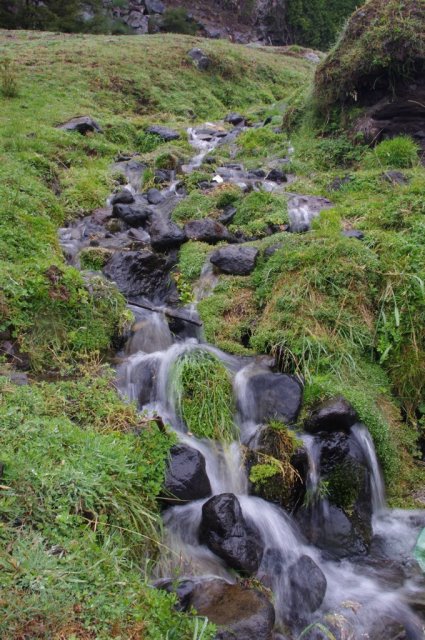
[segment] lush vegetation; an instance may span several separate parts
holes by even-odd
[[[110,171],[117,154],[136,151],[147,166],[145,185],[153,184],[153,169],[185,162],[193,154],[185,138],[166,145],[146,132],[146,126],[159,121],[185,131],[189,119],[221,118],[228,110],[247,109],[254,93],[268,106],[302,85],[310,69],[305,62],[262,51],[254,53],[222,42],[204,43],[214,63],[206,74],[187,63],[187,51],[200,41],[176,36],[123,39],[16,32],[0,36],[1,141],[0,298],[0,338],[13,344],[16,362],[27,365],[30,385],[20,388],[10,381],[15,372],[3,356],[0,361],[2,375],[0,413],[1,469],[0,555],[2,604],[1,637],[78,638],[143,637],[149,639],[195,638],[202,625],[195,618],[180,616],[174,609],[173,597],[147,587],[161,538],[159,513],[155,498],[161,487],[167,454],[175,438],[136,414],[134,407],[121,403],[101,362],[132,320],[117,289],[92,273],[100,270],[109,254],[93,246],[81,252],[81,272],[65,263],[56,232],[64,223],[100,207],[121,178]],[[182,407],[190,429],[202,436],[231,437],[233,408],[229,375],[214,357],[207,355],[185,362]],[[209,248],[201,243],[189,243],[182,248],[181,276],[189,282],[197,278]],[[91,114],[102,125],[103,134],[82,136],[55,128],[74,115]],[[207,395],[212,413],[199,423],[192,398],[201,392]],[[220,211],[241,194],[223,191],[212,203]],[[201,637],[213,637],[210,626]]]
[[[292,34],[293,41],[299,45],[304,45],[324,50],[333,45],[345,21],[351,13],[358,5],[357,0],[334,0],[330,2],[326,0],[290,0],[287,4],[287,22]]]
[[[166,457],[174,437],[160,430],[156,424],[140,418],[133,407],[121,403],[110,384],[111,374],[106,371],[93,378],[94,371],[88,370],[77,382],[43,383],[20,387],[11,384],[6,377],[0,378],[0,404],[1,484],[0,554],[2,603],[0,636],[6,638],[80,638],[141,637],[157,640],[164,638],[192,638],[197,620],[180,616],[173,608],[173,598],[148,586],[141,577],[140,567],[147,568],[147,556],[154,562],[160,541],[159,518],[155,498],[162,486]]]
[[[175,395],[181,416],[189,432],[200,438],[207,438],[223,442],[230,442],[235,438],[234,423],[234,405],[231,379],[226,369],[217,357],[209,352],[201,350],[194,350],[186,353],[179,357],[174,366],[172,373],[172,391]]]
[[[425,21],[425,6],[423,0],[370,0],[352,16],[335,47],[320,66],[316,74],[315,93],[316,105],[322,113],[326,113],[335,106],[347,105],[352,106],[364,100],[372,87],[374,91],[394,92],[410,78],[423,73],[425,57],[425,42],[423,37]]]

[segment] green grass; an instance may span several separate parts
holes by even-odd
[[[176,361],[172,373],[173,387],[176,393],[181,416],[185,423],[189,432],[200,438],[207,438],[216,440],[220,442],[231,442],[235,436],[235,431],[233,419],[235,409],[233,399],[231,379],[226,369],[217,357],[207,352],[200,350],[190,351],[182,356]]]
[[[178,615],[173,608],[174,598],[149,587],[139,568],[147,569],[147,554],[153,560],[160,546],[160,520],[155,498],[162,486],[167,455],[175,437],[160,430],[155,424],[140,420],[132,406],[123,405],[110,385],[110,374],[94,378],[88,371],[85,377],[65,383],[42,383],[18,388],[0,377],[1,462],[4,466],[2,480],[2,517],[0,521],[2,613],[0,624],[0,636],[11,638],[29,635],[34,638],[73,637],[94,637],[105,640],[113,636],[129,637],[134,633],[143,633],[143,637],[156,640],[164,637],[192,639],[195,619]]]

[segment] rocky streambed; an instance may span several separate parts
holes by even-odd
[[[179,443],[172,448],[161,501],[165,528],[164,551],[156,568],[153,585],[176,593],[181,610],[195,609],[217,624],[220,639],[320,638],[423,639],[425,580],[411,553],[425,517],[423,512],[387,510],[383,482],[371,436],[351,405],[343,397],[334,397],[304,418],[300,429],[303,406],[303,380],[278,371],[272,358],[231,356],[204,342],[195,303],[182,307],[173,274],[180,246],[189,240],[199,240],[212,246],[196,290],[199,298],[209,293],[217,273],[247,275],[254,270],[259,248],[245,243],[253,238],[231,232],[228,227],[235,212],[229,206],[220,217],[189,220],[183,227],[170,220],[173,210],[187,195],[173,171],[160,170],[154,177],[158,187],[142,191],[143,164],[137,158],[123,157],[113,167],[124,175],[124,186],[110,197],[104,208],[60,231],[61,244],[69,261],[82,269],[95,263],[126,297],[136,320],[127,341],[118,349],[117,386],[123,396],[137,403],[140,410],[166,423],[176,432]],[[233,416],[219,437],[199,438],[189,432],[183,416],[179,364],[194,357],[225,370],[231,387]],[[204,188],[208,191],[223,183],[237,184],[242,190],[262,189],[285,193],[288,199],[289,232],[308,231],[313,218],[331,203],[325,199],[288,192],[285,172],[277,170],[251,172],[235,162],[216,169],[216,175]],[[245,123],[234,118],[234,130],[211,124],[187,131],[195,156],[183,170],[189,173],[201,166],[216,147],[236,140]],[[180,134],[158,126],[154,134],[167,137]]]

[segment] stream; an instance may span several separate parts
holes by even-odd
[[[232,629],[229,636],[224,631],[219,638],[259,639],[272,637],[322,639],[421,640],[424,636],[425,580],[411,554],[425,519],[424,511],[392,510],[386,507],[384,484],[372,439],[366,427],[354,419],[342,433],[299,432],[303,496],[290,510],[252,493],[245,453],[259,447],[270,405],[276,400],[276,413],[282,413],[282,390],[287,388],[302,401],[302,382],[276,371],[272,358],[231,356],[204,342],[195,303],[209,294],[218,280],[208,257],[195,291],[196,302],[184,308],[178,306],[176,292],[163,293],[162,281],[133,290],[126,284],[133,276],[139,284],[149,277],[148,269],[157,270],[159,280],[176,259],[178,233],[170,221],[172,210],[185,195],[174,175],[170,175],[168,185],[149,197],[139,192],[143,167],[133,158],[116,163],[128,180],[124,189],[152,221],[157,216],[165,242],[157,251],[150,251],[150,225],[119,223],[114,230],[110,224],[113,199],[101,211],[60,230],[60,238],[67,260],[78,267],[81,249],[99,246],[114,253],[115,271],[108,265],[105,271],[126,296],[135,320],[130,336],[117,354],[116,385],[122,397],[134,402],[148,416],[158,416],[175,431],[184,451],[197,451],[210,485],[206,496],[163,508],[165,549],[155,570],[155,584],[169,588],[170,581],[193,585],[205,595],[209,593],[209,584],[236,584],[238,561],[244,576],[250,575],[273,594],[274,616],[267,630],[255,619],[244,628],[232,619],[217,622]],[[181,418],[179,391],[173,378],[174,366],[183,355],[198,351],[210,353],[222,362],[232,381],[235,408],[235,441],[228,443],[199,439],[188,432]],[[265,189],[287,194],[291,231],[306,231],[317,214],[331,203],[323,199],[289,193],[284,185],[246,171],[242,165],[230,164],[216,169],[215,184],[232,183],[244,189]],[[331,477],[334,463],[344,455],[363,474],[362,503],[356,506],[357,512],[348,517],[333,505],[326,490],[326,479]],[[199,167],[218,145],[236,140],[239,129],[227,133],[217,125],[209,123],[203,127],[187,130],[195,156],[182,170],[189,173]],[[231,539],[238,539],[229,551],[228,540],[212,543],[207,516],[216,514],[224,531],[233,517]],[[361,537],[353,522],[357,516],[370,524],[370,536]],[[122,259],[134,259],[123,284]],[[151,261],[147,267],[140,262],[142,255]],[[249,558],[245,565],[237,554]],[[238,616],[250,618],[250,610]]]

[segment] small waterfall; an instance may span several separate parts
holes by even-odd
[[[381,470],[379,466],[373,441],[367,428],[362,424],[358,423],[352,427],[352,432],[356,440],[360,446],[366,458],[371,476],[372,504],[374,515],[378,514],[384,510],[385,506],[385,488]]]
[[[397,569],[408,566],[418,529],[415,513],[386,510],[384,486],[372,439],[365,426],[357,423],[352,429],[352,435],[362,452],[370,473],[374,520],[374,534],[379,540],[379,553],[371,557],[333,560],[304,538],[302,525],[277,505],[249,495],[243,448],[238,439],[229,444],[199,439],[188,433],[180,415],[181,391],[173,374],[173,367],[180,357],[197,349],[207,351],[221,360],[232,378],[237,411],[235,421],[241,441],[253,449],[263,425],[257,422],[258,410],[249,387],[250,378],[259,373],[271,373],[273,363],[270,358],[245,358],[227,354],[192,337],[177,341],[170,330],[165,309],[146,310],[129,304],[136,320],[125,350],[125,359],[117,368],[116,385],[121,395],[136,403],[148,415],[158,415],[175,430],[179,441],[199,451],[204,457],[213,495],[231,493],[238,497],[244,517],[258,532],[264,551],[260,569],[256,577],[272,588],[278,623],[285,627],[285,637],[297,638],[309,623],[334,620],[342,625],[338,637],[357,640],[367,637],[376,640],[387,639],[385,625],[399,620],[405,627],[407,640],[420,640],[423,636],[420,622],[406,603],[415,583],[403,574],[401,581],[385,578],[389,561],[397,560]],[[161,577],[220,577],[234,583],[234,574],[219,557],[198,541],[204,499],[188,503],[167,508],[164,512],[164,544],[156,572]],[[309,556],[326,577],[327,587],[325,599],[319,609],[313,614],[301,604],[295,616],[292,610],[292,586],[289,579],[290,569],[303,556]],[[321,438],[315,435],[301,434],[308,461],[308,471],[306,475],[308,509],[318,528],[330,522],[332,506],[323,493],[321,483]],[[209,122],[204,129],[188,129],[189,141],[198,153],[185,168],[188,173],[199,167],[207,154],[225,139],[225,132]],[[313,218],[330,203],[323,198],[295,196],[288,202],[291,230],[307,230]],[[79,250],[88,244],[92,230],[99,229],[90,217],[61,232],[63,245],[73,263],[77,263]],[[223,181],[256,187],[260,182],[237,164],[218,168],[218,174]],[[195,294],[196,302],[206,297],[214,288],[218,280],[207,257]],[[116,166],[123,170],[128,180],[127,188],[138,194],[144,167],[136,161],[129,159]],[[173,203],[181,196],[175,194],[176,182],[162,192],[170,201],[163,215],[171,215]],[[263,188],[270,190],[281,187],[263,180]],[[190,318],[196,318],[196,304],[190,310]],[[307,575],[307,591],[312,588]],[[227,135],[236,136],[239,131]]]

